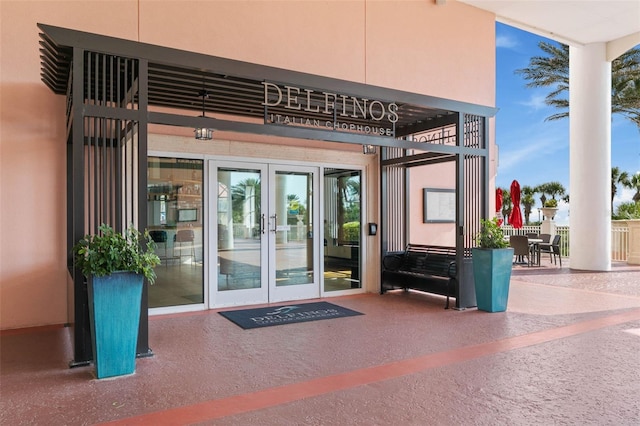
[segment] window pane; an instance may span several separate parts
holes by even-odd
[[[361,172],[356,170],[325,169],[324,184],[325,197],[324,214],[324,291],[335,291],[361,287],[360,278],[360,244],[361,214],[360,193]]]
[[[157,246],[156,252],[161,259],[161,264],[156,268],[157,278],[155,284],[149,287],[149,308],[204,303],[203,244],[203,160],[156,157],[148,157],[148,228]]]

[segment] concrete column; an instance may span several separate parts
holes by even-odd
[[[557,234],[557,227],[554,220],[553,219],[549,217],[545,217],[541,224],[540,233],[543,234],[548,234],[552,236],[552,237]]]
[[[606,60],[606,43],[595,43],[580,47],[570,47],[570,260],[572,269],[607,271],[611,270],[611,213],[610,209],[611,191],[611,63]]]

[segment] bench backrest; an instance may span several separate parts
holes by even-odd
[[[424,273],[425,269],[426,257],[426,253],[418,251],[411,251],[407,250],[404,255],[401,268],[407,272],[420,273]]]
[[[421,273],[425,273],[438,276],[455,278],[456,270],[455,266],[456,254],[456,249],[451,247],[408,244],[404,256],[402,269],[410,272]]]
[[[426,260],[425,264],[425,268],[426,272],[432,275],[455,278],[455,258],[448,255],[438,254],[428,254]]]

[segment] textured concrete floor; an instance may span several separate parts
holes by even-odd
[[[398,292],[326,299],[366,315],[250,330],[244,330],[212,311],[151,318],[149,329],[154,358],[138,359],[136,374],[111,380],[95,380],[92,367],[68,369],[72,353],[69,329],[55,328],[3,334],[0,340],[0,425],[76,425],[112,422],[119,424],[303,425],[574,425],[640,425],[640,268],[616,263],[611,273],[589,273],[554,267],[514,267],[508,311],[490,314],[471,309],[465,311],[443,310],[443,298],[411,292]]]

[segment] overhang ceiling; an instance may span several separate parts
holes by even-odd
[[[40,29],[41,79],[55,94],[70,95],[73,54],[76,47],[84,54],[82,95],[87,104],[111,104],[120,102],[133,92],[131,102],[141,102],[135,89],[138,68],[130,58],[147,59],[147,97],[143,100],[151,107],[194,111],[225,115],[243,117],[256,120],[266,120],[268,115],[287,118],[292,109],[285,102],[273,101],[276,94],[269,92],[269,108],[265,108],[265,82],[284,82],[294,88],[309,88],[308,92],[300,89],[300,99],[308,102],[308,106],[295,109],[297,119],[310,121],[331,119],[354,134],[362,127],[367,135],[382,130],[380,118],[374,118],[373,113],[364,113],[368,100],[370,105],[377,101],[376,114],[380,108],[388,109],[391,102],[397,107],[397,119],[393,124],[396,137],[417,134],[433,129],[456,124],[460,113],[489,117],[495,114],[495,108],[405,92],[238,61],[46,25],[38,24]],[[326,101],[325,91],[330,91],[335,98],[334,116],[320,114]]]
[[[640,0],[456,0],[493,13],[498,21],[564,43],[577,46],[601,42],[611,42],[627,37],[629,41],[627,49],[640,43]]]

